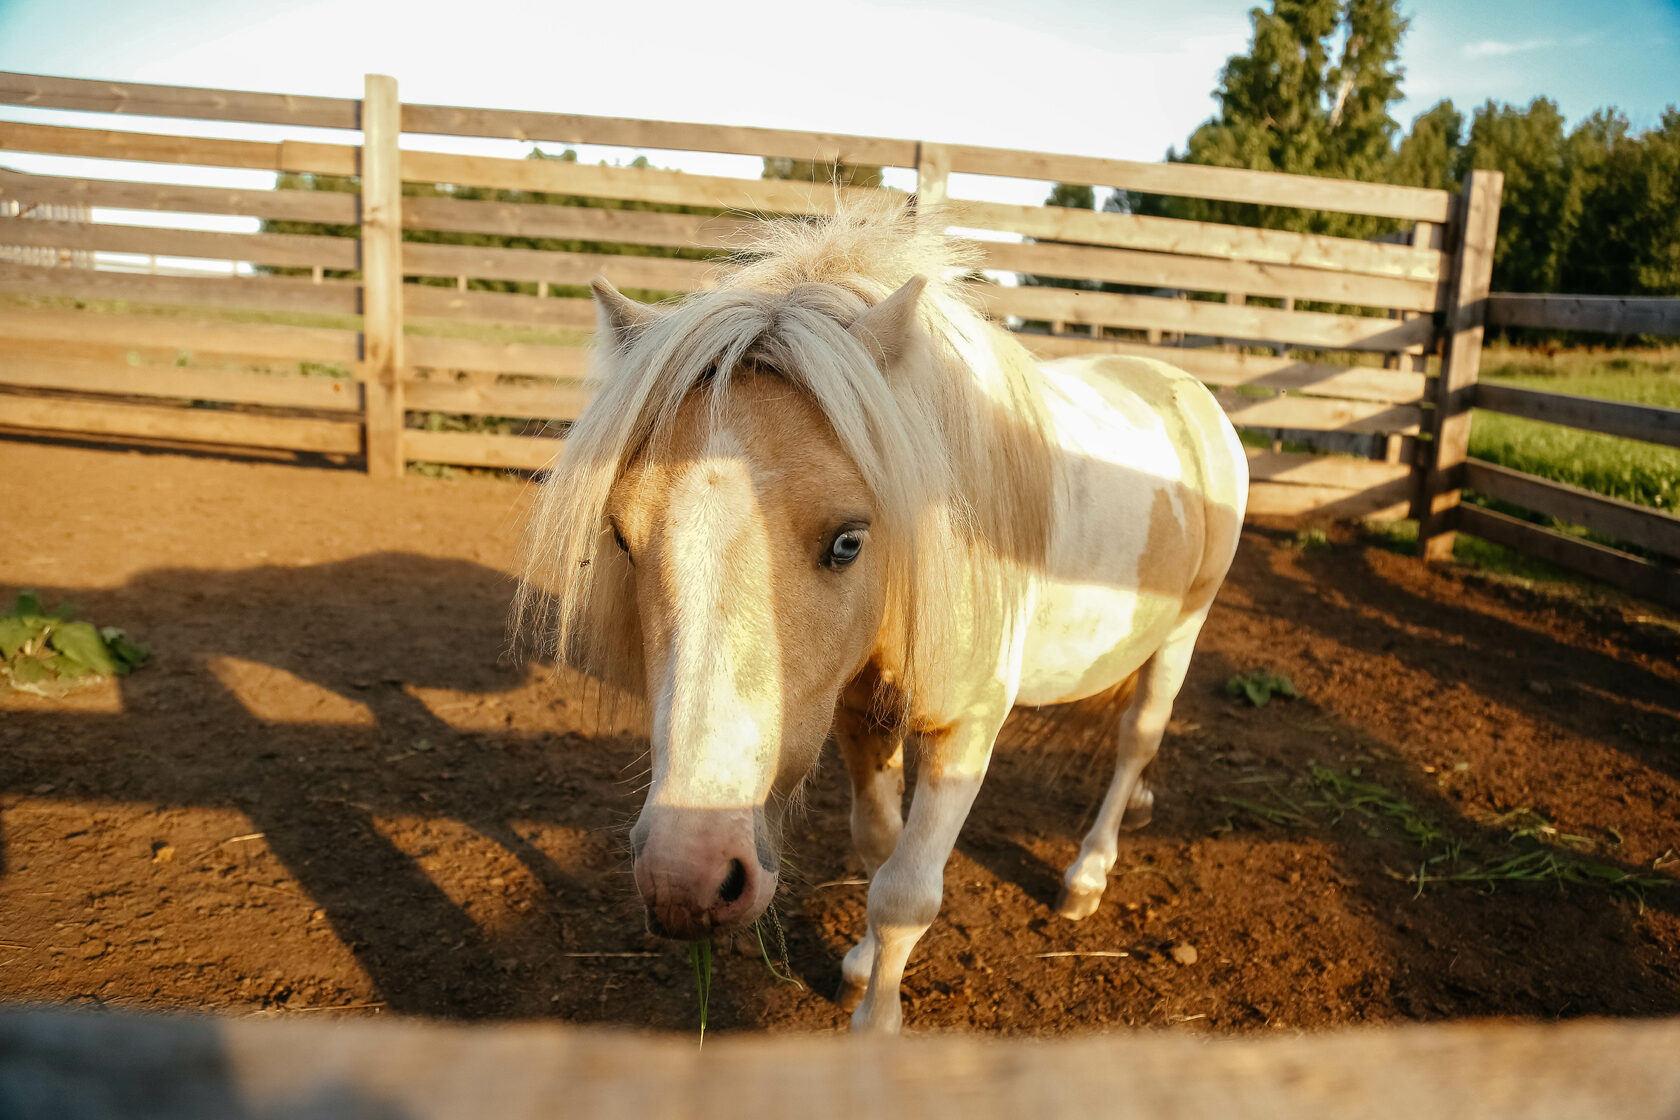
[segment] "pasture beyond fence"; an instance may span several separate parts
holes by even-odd
[[[1680,335],[1680,301],[1489,294],[1501,185],[1498,172],[1472,172],[1462,193],[1210,167],[1142,163],[909,140],[401,103],[392,78],[368,76],[363,100],[101,82],[0,72],[0,104],[74,113],[246,123],[278,139],[232,139],[32,121],[0,121],[0,152],[118,161],[193,166],[346,178],[353,191],[205,186],[0,169],[0,292],[17,294],[0,307],[0,431],[248,446],[362,458],[371,474],[395,475],[416,461],[537,471],[555,454],[555,436],[586,401],[584,344],[595,320],[588,300],[568,294],[598,272],[626,289],[678,294],[705,286],[708,259],[437,243],[434,234],[483,234],[722,254],[763,218],[820,214],[883,189],[438,151],[399,142],[440,137],[713,153],[912,171],[919,206],[940,201],[953,228],[971,235],[991,280],[975,278],[972,295],[1043,358],[1096,352],[1161,356],[1203,379],[1251,440],[1251,515],[1300,519],[1417,518],[1425,554],[1439,558],[1460,529],[1680,606],[1680,518],[1468,458],[1473,407],[1680,447],[1680,411],[1480,384],[1477,377],[1485,325]],[[984,177],[1027,179],[1372,216],[1398,231],[1374,241],[961,197]],[[164,215],[215,215],[345,226],[347,236],[175,228],[110,217],[139,210]],[[1463,487],[1633,546],[1634,552],[1601,545],[1459,500]],[[1334,433],[1371,450],[1367,457],[1288,450],[1279,437]],[[158,257],[224,262],[224,273],[159,271]],[[502,430],[445,430],[444,417],[481,417]],[[526,193],[509,202],[464,198],[462,187]],[[1050,278],[1051,284],[994,283],[998,273]],[[138,255],[149,267],[119,267],[112,254]]]

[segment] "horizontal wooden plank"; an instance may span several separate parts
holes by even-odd
[[[30,266],[0,260],[0,291],[172,304],[260,308],[266,311],[296,311],[354,315],[360,313],[360,287],[356,283],[328,281],[317,285],[308,280],[266,276],[216,277],[156,276],[90,269]]]
[[[717,152],[884,166],[915,167],[917,141],[774,129],[524,111],[415,104],[402,105],[402,131],[412,133],[489,137],[564,144],[590,144],[641,149]]]
[[[403,455],[407,461],[428,461],[456,465],[535,471],[545,469],[560,451],[561,441],[557,439],[453,432],[434,432],[406,429],[403,434]]]
[[[33,246],[235,261],[283,267],[313,267],[349,270],[359,269],[359,239],[311,235],[222,232],[110,223],[40,220],[23,217],[0,217],[0,246]]]
[[[403,199],[403,224],[405,228],[666,246],[729,249],[739,245],[744,234],[761,224],[760,220],[533,203],[509,203],[440,198],[411,197]]]
[[[537,1120],[557,1113],[606,1120],[677,1116],[692,1120],[731,1120],[745,1114],[829,1120],[895,1114],[935,1120],[1012,1116],[1069,1118],[1147,1116],[1160,1120],[1285,1117],[1295,1120],[1397,1120],[1447,1116],[1495,1120],[1672,1120],[1680,1111],[1680,1023],[1671,1018],[1437,1022],[1305,1032],[1266,1031],[1204,1037],[1182,1030],[1075,1032],[1048,1038],[1000,1038],[980,1031],[842,1039],[815,1033],[724,1032],[700,1047],[679,1032],[636,1033],[545,1021],[462,1023],[393,1015],[338,1014],[318,1002],[326,1014],[218,1015],[11,1005],[0,1011],[0,1075],[14,1100],[51,1102],[47,1116],[144,1120],[221,1120],[242,1110],[270,1116],[397,1116],[415,1120]]]
[[[0,385],[249,404],[358,413],[362,406],[362,386],[357,380],[201,370],[181,367],[47,357],[38,353],[19,353],[10,342],[0,339]]]
[[[584,347],[487,342],[474,340],[411,335],[405,338],[406,361],[412,366],[505,374],[523,374],[568,378],[580,377],[586,370],[589,351]]]
[[[52,398],[0,393],[0,425],[43,431],[161,438],[225,445],[268,447],[319,452],[358,453],[362,450],[362,427],[356,421],[267,416],[229,411]]]
[[[486,386],[466,383],[408,380],[404,388],[404,406],[410,410],[529,418],[547,420],[574,420],[591,397],[590,392],[577,380],[536,387],[498,385]]]
[[[402,267],[405,275],[460,276],[527,281],[538,281],[577,286],[587,285],[592,275],[604,275],[618,287],[686,291],[701,288],[718,267],[712,262],[622,254],[592,254],[523,249],[492,248],[407,242],[402,246]]]
[[[588,330],[595,327],[595,310],[592,300],[565,298],[542,298],[514,293],[485,292],[409,284],[403,290],[405,314],[412,318],[451,319]]]
[[[1429,345],[1435,333],[1431,319],[1424,317],[1407,320],[1284,310],[1276,308],[1041,287],[1010,287],[975,282],[968,289],[993,316],[1012,315],[1027,319],[1194,333],[1238,340],[1292,343],[1303,346],[1368,351],[1396,351]]]
[[[1680,448],[1680,410],[1497,385],[1483,381],[1475,387],[1475,407],[1529,419]]]
[[[1472,458],[1466,462],[1465,485],[1488,496],[1592,530],[1636,546],[1680,559],[1680,517],[1646,506],[1637,505],[1579,488],[1531,475]]]
[[[131,347],[165,348],[169,350],[283,360],[352,364],[362,359],[359,332],[306,327],[75,310],[0,308],[0,339],[15,343],[24,340]]]
[[[1442,287],[1436,283],[1392,277],[1380,277],[1279,264],[1066,244],[979,242],[984,267],[1059,278],[1096,280],[1129,285],[1215,293],[1242,292],[1251,296],[1277,297],[1428,312],[1440,306]]]
[[[1471,505],[1459,505],[1455,516],[1457,529],[1593,578],[1632,594],[1680,608],[1680,571],[1590,542],[1563,535],[1506,515]]]
[[[1415,221],[1446,222],[1451,218],[1453,197],[1448,191],[1300,175],[1180,163],[1150,163],[962,145],[947,145],[952,171],[1121,188],[1146,193],[1372,215]]]
[[[1087,211],[1055,206],[1036,206],[952,200],[946,219],[954,226],[1018,233],[1040,239],[1147,251],[1291,265],[1438,283],[1448,274],[1448,258],[1440,251],[1333,237],[1146,216]]]
[[[355,129],[360,127],[360,101],[351,99],[79,79],[0,71],[0,104],[141,116],[219,120],[329,128]]]
[[[1390,463],[1341,455],[1282,452],[1249,448],[1247,454],[1250,480],[1351,489],[1367,489],[1410,479],[1411,468],[1401,463]]]
[[[303,190],[255,190],[39,175],[0,170],[0,197],[47,204],[80,205],[140,210],[248,216],[266,219],[354,225],[359,222],[359,195],[339,192]]]
[[[1525,327],[1559,330],[1680,336],[1680,297],[1626,297],[1492,293],[1487,297],[1486,324],[1491,327]]]
[[[1294,396],[1256,397],[1221,388],[1213,393],[1235,426],[1243,427],[1374,433],[1405,433],[1418,431],[1422,418],[1422,409],[1412,406]]]
[[[1365,489],[1259,481],[1252,482],[1249,489],[1247,517],[1281,518],[1326,521],[1367,519],[1390,520],[1404,518],[1408,513],[1411,483],[1406,478]]]
[[[1031,352],[1044,359],[1108,353],[1132,355],[1167,361],[1211,385],[1265,387],[1330,397],[1396,403],[1417,403],[1423,398],[1427,378],[1423,374],[1388,370],[1372,366],[1347,366],[1263,355],[1229,353],[1216,349],[1162,347],[1116,340],[1020,332],[1015,336]]]
[[[175,164],[189,164],[248,169],[351,175],[357,174],[359,149],[351,146],[289,141],[271,142],[204,138],[174,135],[76,128],[0,121],[0,151],[21,151],[45,154]]]
[[[879,196],[879,190],[777,180],[758,180],[699,175],[649,168],[612,167],[563,161],[474,156],[405,150],[400,161],[404,181],[480,186],[709,207],[728,210],[805,215],[832,213],[840,203]]]

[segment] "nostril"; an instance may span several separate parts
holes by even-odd
[[[725,903],[733,903],[741,897],[747,885],[747,877],[746,868],[740,859],[732,859],[726,876],[719,889],[718,895]]]

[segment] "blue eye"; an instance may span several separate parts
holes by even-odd
[[[825,566],[836,570],[846,567],[856,560],[861,551],[865,533],[863,528],[854,527],[843,529],[837,533],[830,543],[822,561]]]

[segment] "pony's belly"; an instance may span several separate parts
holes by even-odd
[[[1017,703],[1034,706],[1075,701],[1102,692],[1136,671],[1159,646],[1178,618],[1181,606],[1176,598],[1128,589],[1052,581],[1041,589],[1025,643]]]

